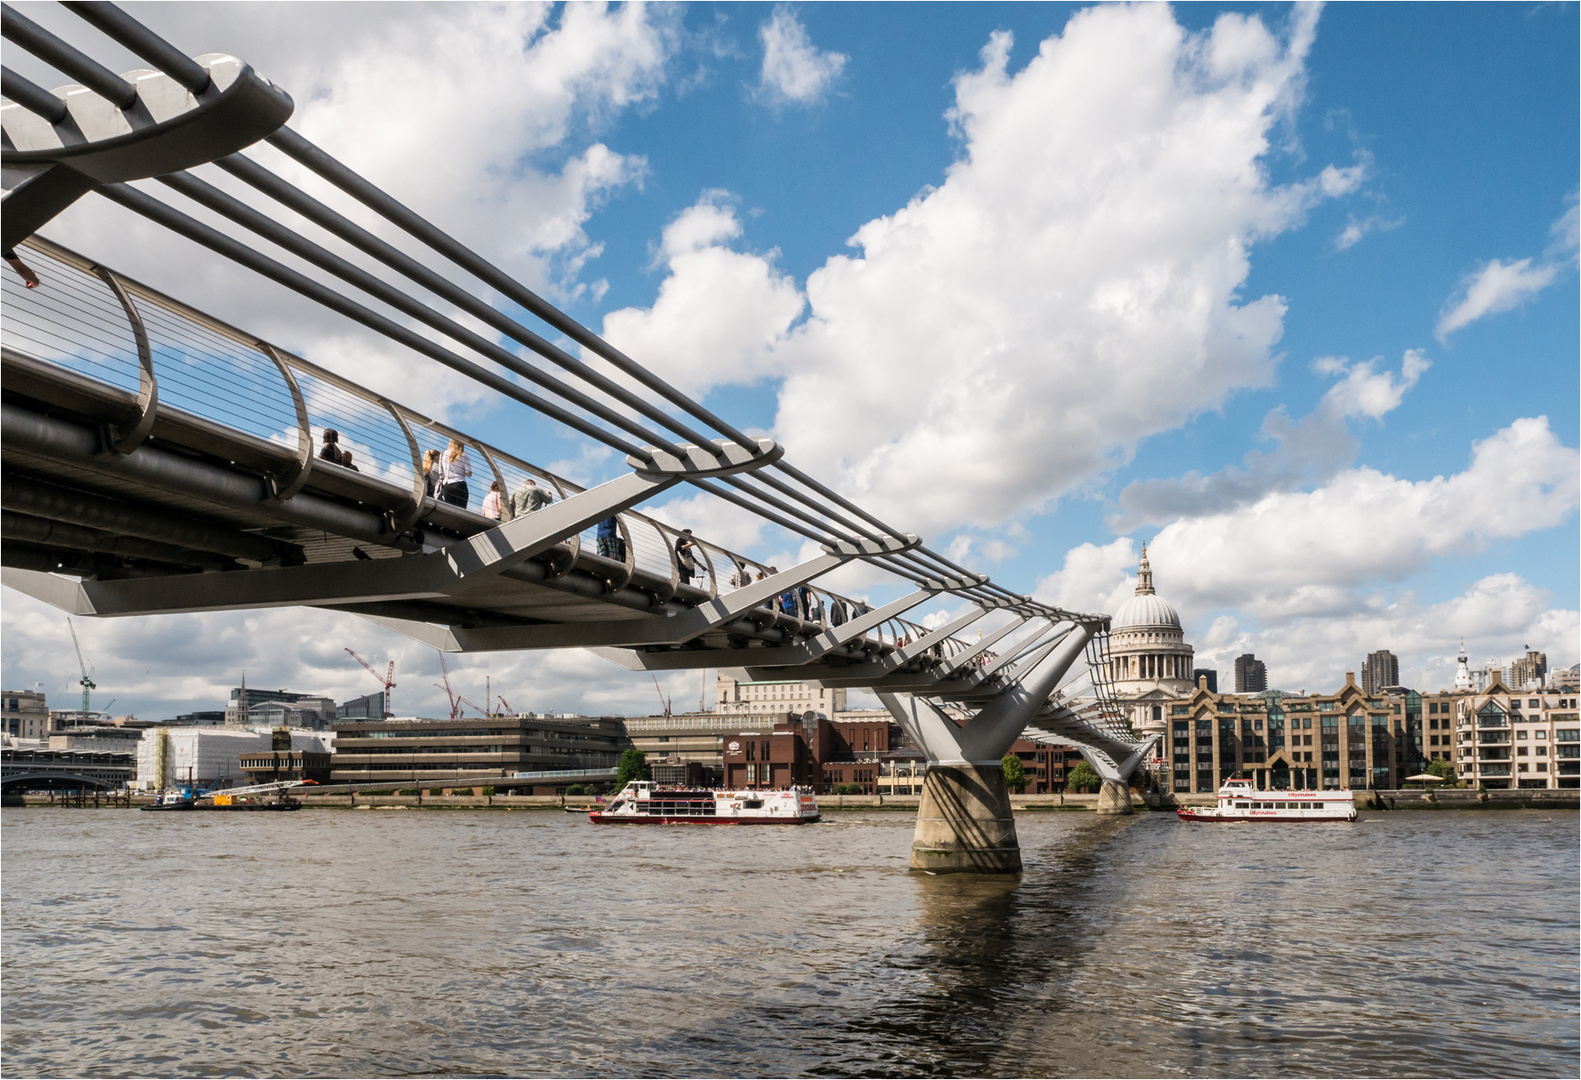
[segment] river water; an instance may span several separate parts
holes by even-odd
[[[604,828],[558,812],[322,810],[286,814],[166,814],[39,807],[3,811],[3,1017],[0,1068],[6,1075],[468,1075],[1577,1076],[1578,1054],[1578,815],[1529,811],[1375,813],[1352,825],[1188,826],[1160,813],[1116,820],[1083,813],[1024,813],[1018,822],[1027,871],[1012,879],[916,875],[906,870],[911,814],[847,811],[798,829]]]

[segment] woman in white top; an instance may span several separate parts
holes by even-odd
[[[442,473],[441,478],[440,498],[451,504],[464,507],[468,504],[469,498],[468,478],[472,475],[472,469],[464,447],[458,440],[452,439],[442,459],[441,465]]]

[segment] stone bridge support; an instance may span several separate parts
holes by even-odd
[[[962,872],[1012,873],[1022,870],[1022,859],[1000,760],[1049,698],[1095,632],[1093,627],[1074,625],[1055,648],[1032,665],[1025,675],[985,704],[962,725],[936,705],[921,696],[880,692],[881,700],[929,761],[911,852],[910,868],[935,873]]]

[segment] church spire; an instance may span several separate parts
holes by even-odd
[[[1143,544],[1135,595],[1150,595],[1155,593],[1150,567],[1146,552],[1146,545]]]

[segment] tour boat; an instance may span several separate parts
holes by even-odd
[[[1218,791],[1218,805],[1214,808],[1180,807],[1177,812],[1179,820],[1193,822],[1319,822],[1354,821],[1357,816],[1352,791],[1343,789],[1316,791],[1257,791],[1249,779],[1227,779]]]
[[[814,795],[809,787],[786,790],[720,790],[660,787],[648,781],[631,781],[605,808],[590,810],[589,821],[602,824],[709,824],[713,825],[798,824],[817,822],[820,816]]]

